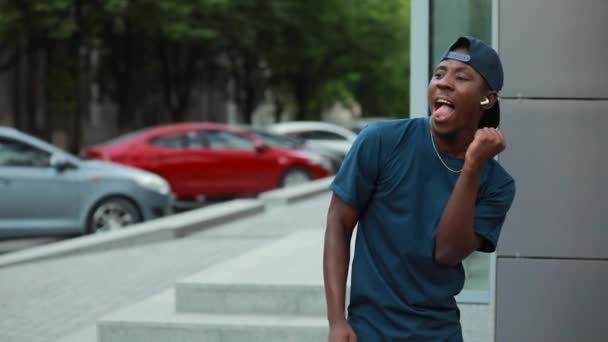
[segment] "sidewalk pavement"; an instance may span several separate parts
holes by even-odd
[[[324,229],[330,194],[326,193],[295,204],[271,208],[260,214],[228,223],[185,238],[166,242],[76,256],[65,257],[4,268],[0,268],[0,341],[7,342],[87,342],[94,341],[96,320],[101,317],[130,305],[137,303],[163,290],[173,287],[177,281],[224,261],[303,229]],[[483,269],[480,280],[472,282],[476,287],[483,286]]]
[[[330,195],[324,194],[314,198],[284,207],[271,208],[262,214],[239,220],[182,239],[161,243],[37,262],[0,269],[0,342],[49,342],[93,326],[98,318],[123,307],[140,301],[156,293],[173,286],[176,281],[223,261],[301,229],[316,227],[323,229]]]

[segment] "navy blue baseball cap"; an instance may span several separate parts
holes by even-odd
[[[482,76],[487,83],[491,90],[498,92],[502,89],[504,78],[502,64],[497,53],[493,48],[476,38],[468,36],[462,36],[457,39],[448,49],[440,60],[451,59],[460,61],[469,65]],[[485,110],[484,114],[480,120],[479,127],[498,127],[500,120],[500,109],[498,99],[494,106]],[[459,48],[467,48],[468,54],[459,53],[454,51]]]

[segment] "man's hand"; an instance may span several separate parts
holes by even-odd
[[[328,342],[357,342],[358,340],[356,335],[350,324],[345,320],[330,324],[330,331],[329,335]]]
[[[500,129],[492,128],[482,128],[477,130],[474,139],[469,146],[465,155],[465,166],[479,171],[484,166],[486,162],[501,152],[506,148],[506,143],[504,135]]]

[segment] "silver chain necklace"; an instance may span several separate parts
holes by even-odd
[[[430,137],[434,151],[435,151],[436,155],[445,168],[453,173],[459,173],[464,169],[462,168],[459,170],[455,170],[449,167],[444,161],[440,155],[436,147],[434,142],[432,128],[432,123],[430,126]]]

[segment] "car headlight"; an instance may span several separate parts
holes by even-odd
[[[140,174],[135,176],[135,182],[142,187],[152,191],[157,192],[163,195],[166,195],[170,193],[170,187],[168,183],[161,177],[156,175],[150,174]]]

